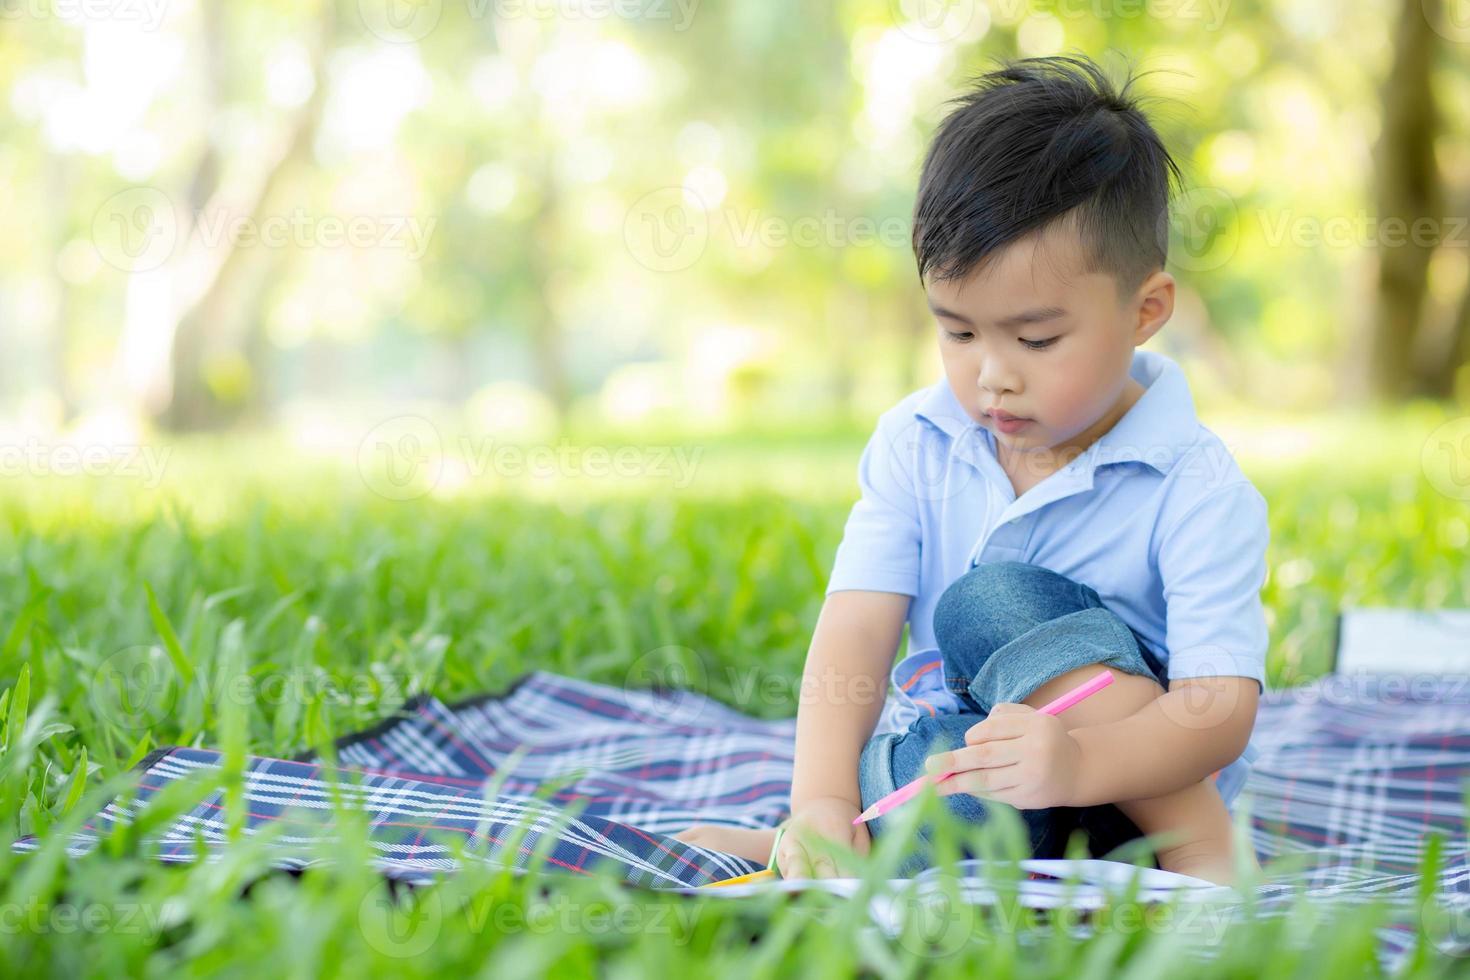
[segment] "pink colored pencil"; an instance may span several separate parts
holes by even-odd
[[[875,802],[851,823],[855,825],[887,813],[916,795],[926,785],[932,783],[937,784],[962,770],[950,770],[936,776],[923,775]],[[1060,696],[1038,710],[1055,716],[1114,682],[1110,671],[1104,669],[1101,673]]]

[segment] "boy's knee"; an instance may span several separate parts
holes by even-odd
[[[1077,584],[1060,574],[1036,565],[1017,561],[984,562],[970,569],[949,585],[936,603],[932,621],[933,631],[940,650],[958,648],[994,650],[1043,621],[1079,608],[1081,604],[1071,601],[1077,590]]]
[[[1061,577],[1056,573],[1036,565],[1018,561],[1009,560],[996,562],[984,562],[969,569],[947,587],[936,607],[936,612],[947,604],[953,605],[958,602],[975,603],[986,603],[1001,599],[1013,599],[1017,589],[1023,586],[1024,579],[1051,576]]]

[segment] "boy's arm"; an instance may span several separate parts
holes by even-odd
[[[826,595],[806,659],[798,705],[791,810],[797,813],[806,802],[824,797],[845,798],[861,809],[857,772],[861,750],[875,728],[885,700],[889,676],[911,597],[895,593],[843,590]]]
[[[1255,678],[1223,675],[1172,680],[1169,690],[1134,714],[1115,722],[1072,729],[1068,732],[1082,750],[1074,795],[1066,805],[1078,807],[1161,796],[1194,784],[1236,759],[1244,751],[1254,724],[1260,689]]]
[[[1077,794],[1078,806],[1158,796],[1196,783],[1241,756],[1251,734],[1264,681],[1268,633],[1260,592],[1267,578],[1268,504],[1254,486],[1242,480],[1217,489],[1199,501],[1161,533],[1156,557],[1165,599],[1169,690],[1133,715],[1112,723],[1069,730],[1081,749]]]
[[[807,656],[799,699],[791,806],[794,815],[807,802],[825,797],[844,799],[861,808],[857,762],[881,715],[891,669],[909,607],[920,581],[921,527],[913,466],[923,430],[913,417],[913,394],[882,415],[859,460],[857,474],[861,494],[849,513],[826,588],[826,595]]]

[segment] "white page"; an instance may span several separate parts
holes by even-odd
[[[1097,908],[1105,904],[1109,895],[1122,896],[1135,875],[1138,879],[1138,902],[1167,901],[1176,897],[1185,900],[1229,900],[1237,895],[1234,889],[1202,879],[1148,867],[1098,859],[1024,859],[1019,864],[1023,871],[1044,873],[1071,880],[1022,879],[1017,882],[1017,896],[1023,905],[1036,908],[1071,907]],[[855,895],[861,884],[861,878],[769,878],[742,884],[717,887],[689,887],[667,890],[734,897],[765,891],[795,892],[814,888],[847,897]],[[972,859],[958,862],[955,871],[962,894],[972,904],[994,904],[999,898],[985,883],[983,859]],[[942,869],[931,869],[915,877],[890,879],[882,890],[889,902],[894,895],[937,889]]]

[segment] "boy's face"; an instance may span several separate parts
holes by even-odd
[[[1174,279],[1161,269],[1153,273],[1133,296],[1119,298],[1115,279],[1107,273],[1074,274],[1082,266],[1080,240],[1065,222],[1044,234],[1016,242],[995,256],[984,269],[961,280],[927,283],[927,299],[937,321],[939,346],[949,385],[972,419],[989,429],[1009,460],[1019,453],[1047,455],[1050,469],[1060,468],[1112,427],[1144,391],[1129,375],[1134,348],[1156,333],[1172,313]],[[1005,426],[985,412],[994,409],[1030,420],[1018,426]]]

